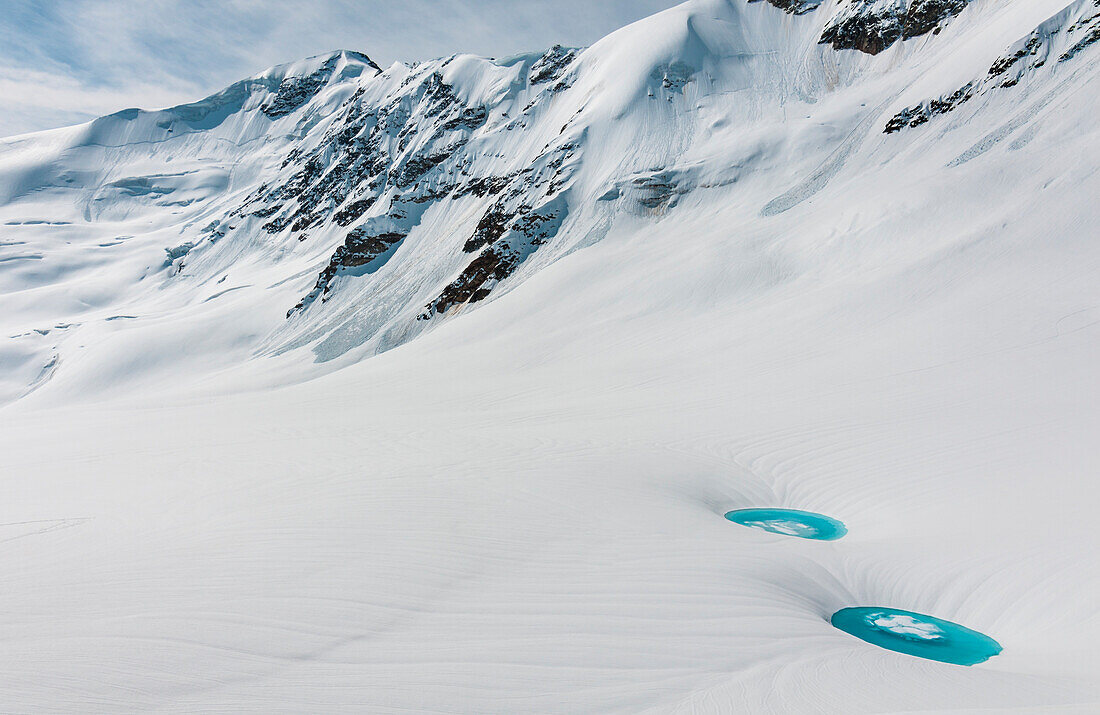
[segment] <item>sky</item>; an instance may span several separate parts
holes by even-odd
[[[384,67],[395,61],[416,61],[463,52],[496,57],[555,45],[587,46],[618,27],[677,4],[680,0],[0,0],[0,137],[79,123],[126,107],[158,108],[200,99],[236,81],[274,65],[337,49],[359,49]]]

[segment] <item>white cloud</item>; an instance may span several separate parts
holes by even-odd
[[[0,118],[0,137],[83,122],[125,108],[136,106],[158,108],[178,103],[181,97],[201,93],[199,88],[166,87],[160,84],[136,81],[121,87],[98,86],[87,84],[65,74],[0,67],[0,93],[3,109]]]

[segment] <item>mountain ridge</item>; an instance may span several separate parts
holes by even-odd
[[[882,17],[886,5],[868,0],[830,2],[797,8],[780,3],[695,0],[616,32],[588,49],[558,47],[496,60],[463,55],[382,69],[365,54],[343,49],[271,68],[199,101],[151,112],[131,109],[41,137],[58,155],[0,183],[12,201],[52,193],[81,208],[73,220],[106,226],[146,214],[163,258],[134,271],[129,293],[159,282],[158,292],[178,293],[172,310],[201,310],[235,270],[258,271],[236,289],[251,293],[268,284],[272,295],[259,294],[265,325],[249,328],[254,356],[280,357],[308,347],[314,361],[339,365],[396,347],[441,322],[508,291],[535,273],[638,216],[659,221],[695,192],[725,191],[736,184],[760,185],[785,170],[775,162],[801,139],[769,130],[794,105],[825,117],[819,132],[847,112],[845,131],[894,133],[926,124],[996,87],[1011,92],[1024,75],[1057,72],[1087,47],[1094,0],[1058,4],[1063,10],[1015,36],[1004,30],[992,39],[962,36],[954,30],[1005,15],[1005,3],[981,2],[941,20],[948,33],[924,33],[921,52],[954,53],[973,45],[976,56],[926,73],[907,36],[898,36],[889,68],[871,54],[835,48],[823,34],[853,17]],[[834,156],[761,200],[761,216],[775,216],[811,199],[858,147],[835,136],[823,140]],[[980,76],[985,66],[988,78],[915,105],[904,101],[937,75]],[[1016,62],[1039,31],[1070,56],[1054,64]],[[37,375],[33,363],[57,365],[58,346],[26,354],[22,375]],[[884,104],[871,105],[856,98],[883,82],[900,87]],[[910,12],[943,14],[920,2],[892,4],[895,20]],[[102,179],[80,168],[81,163],[112,167]],[[1014,26],[1028,27],[1043,10],[1033,7]],[[35,144],[34,136],[5,142],[7,148]],[[53,322],[78,323],[76,314],[60,312]],[[747,142],[730,130],[742,127],[758,138]],[[243,335],[225,335],[239,346]],[[1012,81],[997,79],[1011,68]]]

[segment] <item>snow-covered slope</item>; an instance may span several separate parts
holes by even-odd
[[[153,112],[126,110],[83,126],[0,140],[0,384],[5,503],[3,710],[493,711],[912,712],[943,710],[1089,711],[1097,707],[1100,569],[1089,525],[1100,504],[1097,448],[1100,180],[1100,7],[1095,0],[692,1],[616,32],[593,46],[496,59],[462,56],[381,70],[361,53],[341,52],[273,69],[195,104]],[[874,604],[935,614],[993,635],[1005,652],[969,669],[879,650],[828,625],[835,609]],[[721,514],[748,505],[813,509],[844,520],[850,534],[834,544],[792,540],[733,526]]]

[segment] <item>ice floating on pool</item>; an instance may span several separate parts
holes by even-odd
[[[937,661],[963,665],[972,665],[983,662],[1001,652],[1001,646],[990,637],[952,622],[926,615],[897,609],[877,607],[855,607],[838,610],[831,618],[831,625],[863,640],[886,649]]]
[[[774,533],[809,539],[832,541],[843,537],[847,532],[845,525],[838,520],[816,513],[791,509],[771,508],[750,508],[731,511],[725,514],[726,519],[739,524],[768,531]]]
[[[878,613],[868,615],[868,621],[872,627],[888,631],[904,638],[916,640],[939,640],[945,638],[943,630],[933,623],[928,621],[923,621],[910,615]]]

